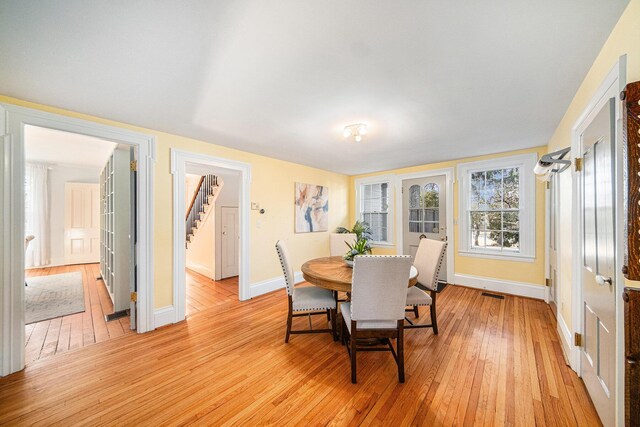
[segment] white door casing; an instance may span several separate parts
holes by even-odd
[[[0,164],[0,201],[3,207],[0,211],[0,218],[3,224],[0,230],[0,301],[0,377],[24,369],[24,203],[24,129],[27,124],[95,137],[136,146],[139,150],[138,169],[139,178],[137,190],[139,195],[137,207],[138,243],[136,248],[138,263],[138,317],[137,332],[142,333],[154,329],[153,278],[153,183],[155,156],[155,136],[116,127],[0,102],[0,133],[3,142],[1,152],[3,160]]]
[[[443,241],[447,241],[446,216],[447,218],[446,205],[447,196],[446,187],[446,175],[438,175],[426,177],[402,180],[402,210],[403,232],[403,253],[415,256],[421,238],[426,238]],[[440,280],[447,281],[446,257],[440,272]]]
[[[579,158],[583,152],[583,134],[604,106],[614,99],[615,113],[615,137],[613,141],[613,168],[614,234],[615,263],[614,274],[612,278],[614,290],[615,318],[615,339],[612,345],[615,351],[613,395],[615,408],[615,425],[624,425],[624,322],[622,294],[624,287],[624,278],[622,271],[624,260],[624,242],[626,238],[624,231],[624,209],[614,207],[622,206],[625,190],[624,186],[625,162],[624,152],[623,119],[620,95],[626,84],[626,55],[622,55],[604,78],[580,116],[572,128],[572,159]],[[571,255],[573,259],[572,267],[571,318],[573,332],[583,333],[585,329],[584,321],[583,268],[584,260],[582,200],[583,192],[582,172],[572,171],[572,221],[569,225],[572,229]],[[570,359],[570,366],[580,375],[582,371],[582,349],[577,346],[571,346]],[[560,250],[565,248],[561,241]]]
[[[95,263],[100,261],[100,191],[99,184],[80,183],[66,182],[65,187],[65,221],[64,234],[65,264]]]
[[[185,319],[186,297],[186,274],[185,225],[184,214],[176,214],[186,212],[185,180],[187,163],[237,171],[240,175],[239,222],[240,237],[239,252],[239,299],[243,301],[251,298],[251,292],[249,278],[250,257],[249,234],[251,169],[251,165],[246,163],[177,149],[171,149],[171,172],[173,176],[173,299],[174,324]]]
[[[558,234],[559,208],[559,177],[557,173],[553,173],[550,178],[549,182],[548,197],[549,224],[548,243],[548,265],[547,278],[549,279],[548,302],[551,306],[553,313],[557,316],[559,297],[558,279],[559,277],[558,247],[559,243]]]
[[[221,230],[220,234],[221,242],[221,271],[222,279],[238,275],[239,251],[239,234],[238,207],[229,207],[221,206]]]

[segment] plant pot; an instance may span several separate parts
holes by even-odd
[[[343,261],[348,267],[353,268],[353,261],[349,260],[347,260],[343,259]]]

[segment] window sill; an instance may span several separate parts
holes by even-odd
[[[371,242],[370,245],[372,247],[395,247],[395,244],[386,242]]]
[[[457,251],[460,256],[480,258],[501,260],[506,261],[520,262],[524,262],[533,263],[535,260],[535,256],[530,256],[518,254],[508,255],[493,253],[470,251]]]

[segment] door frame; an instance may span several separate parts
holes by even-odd
[[[238,208],[240,213],[239,222],[240,241],[239,256],[239,300],[243,301],[251,298],[249,277],[250,271],[250,229],[249,225],[250,215],[250,205],[251,165],[243,162],[172,148],[171,153],[171,172],[173,176],[173,295],[174,323],[184,320],[186,308],[186,250],[184,245],[186,229],[184,214],[186,210],[186,190],[185,179],[187,163],[227,169],[239,172],[240,176],[240,194]]]
[[[446,254],[447,260],[447,283],[454,284],[455,265],[454,267],[455,257],[454,220],[453,204],[454,194],[453,195],[454,172],[454,168],[437,169],[396,175],[395,182],[395,195],[402,195],[402,189],[403,181],[411,179],[443,175],[445,176],[445,185],[447,193],[446,205],[446,233],[448,245],[448,249]],[[403,197],[396,197],[396,207],[395,211],[396,217],[396,249],[398,254],[404,254],[403,239]]]
[[[0,133],[3,137],[0,153],[3,161],[0,165],[0,200],[2,204],[0,238],[3,243],[0,247],[0,338],[0,377],[23,369],[25,365],[24,270],[24,183],[25,166],[24,129],[27,124],[90,136],[135,146],[138,150],[138,187],[137,214],[138,242],[136,246],[138,291],[137,296],[137,333],[143,333],[154,329],[153,220],[153,208],[154,204],[153,181],[156,154],[155,145],[155,136],[117,127],[62,115],[0,102]]]
[[[573,161],[582,155],[583,146],[580,136],[596,116],[602,107],[611,98],[616,98],[615,127],[615,140],[613,141],[615,153],[614,162],[614,204],[616,208],[614,221],[615,233],[615,272],[615,322],[616,328],[615,383],[615,413],[617,423],[624,412],[624,350],[622,344],[624,340],[624,327],[622,294],[625,283],[622,268],[624,261],[624,209],[619,209],[619,201],[623,201],[624,189],[623,122],[620,94],[626,85],[626,55],[622,55],[609,72],[572,128],[571,156]],[[582,274],[583,240],[582,236],[583,222],[581,209],[583,184],[581,174],[573,169],[572,203],[573,219],[573,243],[572,314],[573,331],[584,335],[584,308],[582,302]],[[573,345],[570,361],[571,368],[581,376],[581,368],[580,347]]]

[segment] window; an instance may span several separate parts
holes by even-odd
[[[460,250],[461,254],[505,257],[533,258],[535,254],[535,179],[532,171],[537,157],[533,154],[516,156],[486,161],[461,164],[458,170],[460,185]]]
[[[409,231],[416,233],[439,233],[439,215],[440,189],[438,185],[434,183],[428,183],[422,188],[418,185],[412,185],[409,189]]]
[[[373,242],[375,244],[390,244],[392,239],[392,213],[390,208],[392,205],[392,185],[390,179],[381,179],[381,177],[375,177],[375,180],[371,179],[356,180],[356,203],[358,211],[358,219],[367,223],[371,227]]]

